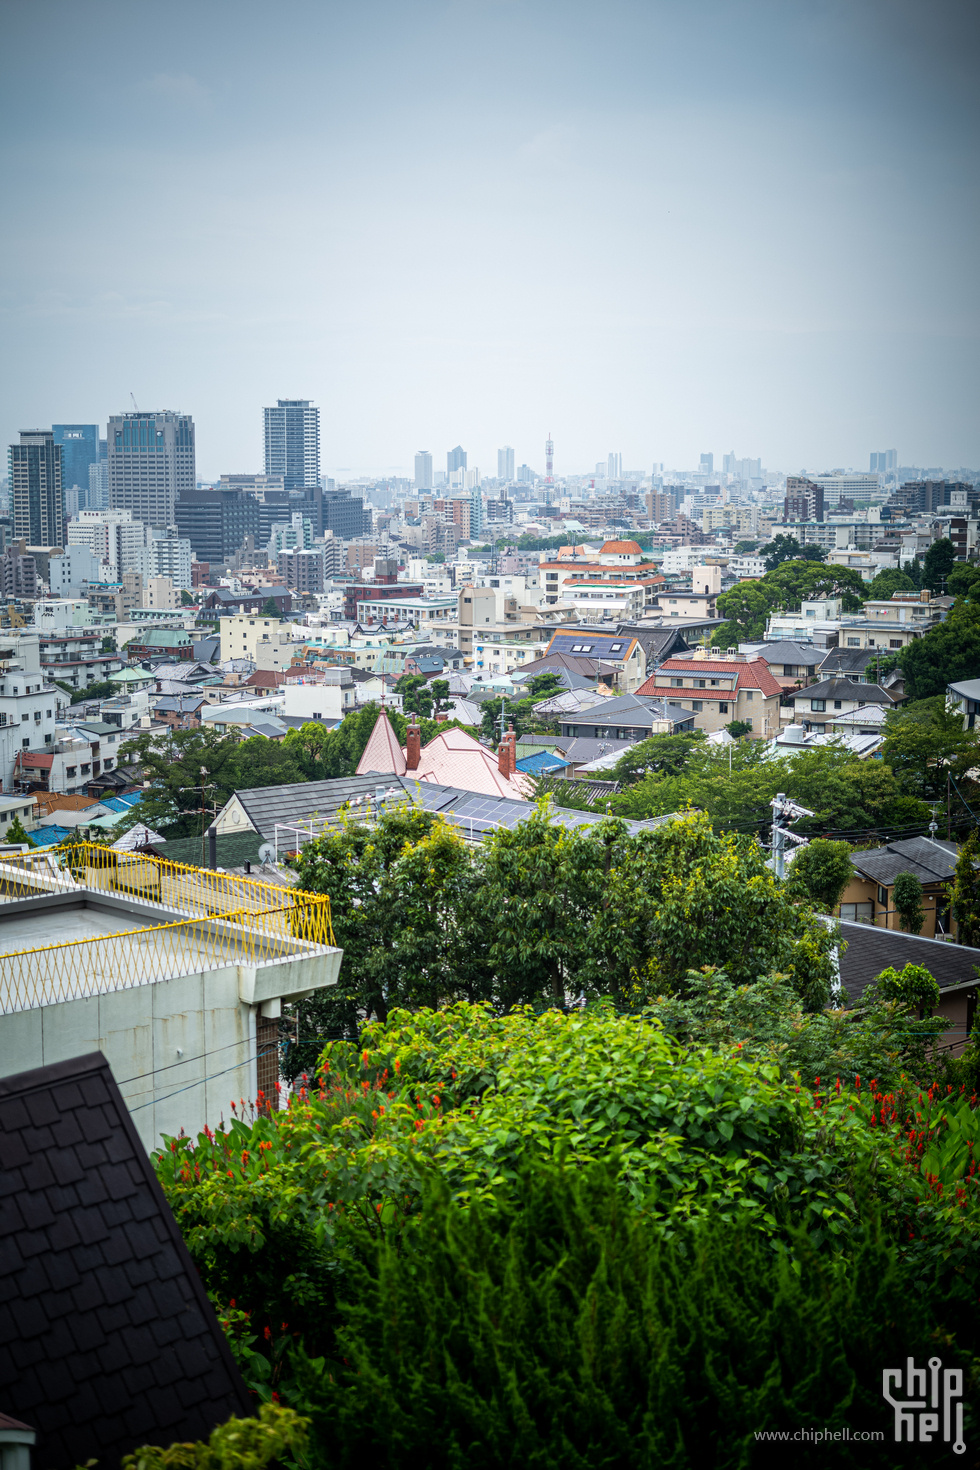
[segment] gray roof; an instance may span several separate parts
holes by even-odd
[[[976,968],[980,963],[980,950],[940,940],[922,938],[899,930],[888,929],[865,923],[845,921],[839,926],[847,946],[840,958],[840,973],[843,986],[851,1000],[859,1000],[865,989],[885,968],[892,967],[901,970],[908,962],[928,968],[942,990],[979,984]]]
[[[611,752],[620,752],[632,748],[633,742],[617,739],[600,739],[592,737],[569,737],[556,742],[558,748],[572,764],[586,763]]]
[[[778,640],[759,644],[744,645],[743,651],[748,651],[751,647],[751,652],[763,658],[770,664],[798,664],[813,668],[819,666],[823,657],[823,650],[791,640]]]
[[[660,627],[639,624],[619,623],[618,631],[636,638],[644,651],[648,667],[669,657],[688,650],[689,646],[680,629],[669,625]]]
[[[795,697],[804,699],[851,700],[859,702],[880,704],[887,707],[896,703],[896,696],[890,693],[879,685],[866,683],[847,678],[829,677],[800,691]]]
[[[628,724],[634,727],[652,728],[654,723],[667,718],[675,723],[693,721],[693,712],[663,699],[644,697],[630,694],[612,698],[572,714],[567,718],[578,724],[598,724],[605,725],[612,723]]]
[[[946,689],[954,694],[972,700],[980,700],[980,679],[972,679],[949,684]]]
[[[531,816],[536,809],[535,802],[488,796],[389,773],[370,773],[358,776],[239,790],[234,793],[254,827],[267,840],[274,841],[276,824],[301,826],[310,822],[329,824],[344,805],[359,797],[374,797],[378,787],[399,792],[397,799],[414,799],[431,812],[439,812],[460,826],[463,835],[478,841],[500,825],[513,826]],[[591,826],[602,819],[595,814],[556,807],[553,814],[556,821],[570,828]],[[665,819],[626,823],[631,833],[650,829]],[[280,848],[289,835],[280,831]]]
[[[882,650],[874,648],[837,648],[831,649],[825,653],[821,650],[817,653],[820,660],[820,670],[827,678],[835,675],[839,669],[846,676],[862,675],[870,662],[882,655]]]
[[[884,847],[852,853],[852,863],[861,874],[885,886],[889,886],[900,872],[910,872],[924,884],[932,884],[952,878],[960,851],[956,844],[923,837],[887,843]]]

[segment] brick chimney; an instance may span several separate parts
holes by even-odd
[[[509,736],[505,733],[501,738],[498,748],[498,772],[506,779],[509,775],[509,765],[510,755]]]
[[[421,744],[421,733],[419,725],[414,721],[407,726],[406,751],[406,764],[409,771],[417,770],[420,764]]]

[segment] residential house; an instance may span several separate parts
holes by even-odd
[[[955,1056],[962,1054],[976,1017],[980,950],[947,942],[941,938],[920,937],[892,928],[877,927],[865,920],[843,920],[840,926],[843,944],[839,961],[841,982],[851,1004],[859,1004],[866,989],[887,967],[900,971],[908,964],[921,965],[934,977],[940,989],[940,1000],[933,1013],[951,1022],[951,1028],[942,1035],[940,1047],[944,1054]]]
[[[148,627],[137,634],[126,646],[126,655],[132,661],[190,661],[194,659],[194,638],[186,629]]]
[[[900,873],[910,873],[922,883],[924,918],[922,936],[929,938],[956,933],[956,923],[951,917],[948,887],[954,876],[959,850],[956,844],[928,837],[915,838],[889,842],[880,847],[852,853],[851,858],[855,873],[844,892],[837,912],[842,919],[867,923],[888,929],[901,929],[901,920],[894,903],[894,884]]]
[[[860,711],[871,705],[880,706],[885,709],[897,707],[901,700],[880,685],[864,683],[844,677],[834,676],[809,686],[798,694],[789,698],[784,709],[785,715],[792,723],[802,722],[807,729],[819,734],[825,733],[835,720]]]
[[[620,741],[635,743],[657,734],[676,734],[695,730],[695,715],[670,699],[645,697],[641,694],[626,694],[561,716],[561,736],[566,737],[584,737],[599,741]]]
[[[399,746],[386,712],[381,711],[357,767],[358,776],[370,773],[408,775],[418,780],[496,796],[524,798],[533,794],[529,779],[517,771],[513,739],[505,735],[496,755],[466,732],[455,728],[441,731],[422,747],[418,726],[413,723],[408,726],[406,748]]]
[[[579,627],[563,627],[554,631],[543,653],[545,659],[555,654],[565,654],[608,664],[616,670],[616,683],[620,693],[636,693],[647,675],[647,659],[643,644],[637,636],[629,631],[598,629],[591,625]]]
[[[780,640],[776,642],[745,644],[740,646],[740,652],[765,660],[773,677],[783,690],[794,690],[814,682],[825,652],[811,645],[788,640]]]
[[[977,715],[980,711],[980,678],[947,684],[947,709],[957,709],[962,713],[964,730],[973,730],[976,726]]]
[[[690,659],[670,658],[662,664],[638,691],[642,696],[667,697],[693,713],[696,726],[710,734],[722,729],[735,720],[748,723],[751,738],[768,738],[778,731],[781,688],[763,658],[743,655],[711,656],[698,657],[696,652]]]

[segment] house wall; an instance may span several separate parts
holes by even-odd
[[[842,913],[842,909],[853,904],[872,905],[871,921],[877,927],[901,930],[902,926],[899,914],[894,907],[893,889],[891,885],[880,885],[873,881],[856,875],[849,883],[842,896],[841,903],[835,911],[838,918],[857,919],[865,916],[849,912]],[[937,933],[937,912],[942,914],[946,906],[943,884],[923,885],[923,897],[924,923],[919,937],[926,938],[944,938],[943,932]],[[955,932],[955,922],[947,917],[945,933]],[[881,899],[880,890],[886,895],[887,903]]]

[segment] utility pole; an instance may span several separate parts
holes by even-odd
[[[803,816],[814,816],[813,812],[786,797],[784,793],[778,793],[771,803],[773,815],[772,826],[772,849],[773,865],[776,876],[780,879],[785,878],[785,857],[787,841],[803,846],[807,845],[808,839],[791,832],[782,823],[798,819]]]

